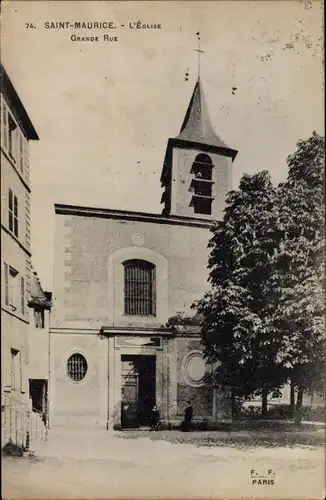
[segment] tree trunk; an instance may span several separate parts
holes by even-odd
[[[232,387],[231,392],[231,409],[232,421],[236,421],[238,418],[238,411],[236,398],[235,391]]]
[[[262,416],[266,416],[268,408],[268,391],[265,389],[263,389],[262,394],[262,401],[261,414]]]
[[[293,381],[291,381],[290,386],[290,418],[293,419],[295,414],[295,387]]]
[[[303,391],[304,393],[303,387],[299,386],[298,390],[296,407],[295,412],[295,422],[297,425],[301,425],[302,411],[303,395]]]

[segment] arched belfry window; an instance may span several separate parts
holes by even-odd
[[[193,193],[191,204],[194,208],[194,213],[211,214],[211,207],[213,199],[212,192],[212,170],[214,166],[209,155],[202,153],[197,155],[193,163],[191,170],[193,177],[190,188]]]
[[[150,262],[138,259],[124,261],[124,313],[131,315],[156,315],[156,277],[155,266]]]

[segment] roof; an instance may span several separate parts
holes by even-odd
[[[31,282],[31,299],[29,302],[29,306],[34,307],[40,307],[46,309],[50,309],[52,305],[51,300],[51,293],[43,291],[41,284],[36,272],[33,272]]]
[[[196,142],[227,149],[229,148],[219,137],[214,130],[210,120],[208,109],[202,87],[201,79],[198,77],[190,102],[179,134],[176,138],[192,142]]]
[[[26,138],[29,140],[38,140],[39,138],[37,133],[29,117],[27,112],[14,87],[3,65],[0,63],[0,74],[1,92],[5,97],[11,109],[25,134]]]

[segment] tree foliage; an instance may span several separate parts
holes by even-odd
[[[308,140],[299,142],[297,151],[288,158],[289,173],[287,181],[278,187],[278,201],[280,208],[280,224],[282,228],[282,238],[275,259],[274,271],[270,284],[272,290],[275,307],[272,324],[275,329],[282,332],[283,338],[282,345],[278,355],[282,362],[289,370],[289,376],[299,390],[323,392],[324,379],[325,325],[324,319],[325,307],[324,281],[325,271],[325,260],[324,203],[325,199],[324,184],[324,139],[314,132]]]
[[[319,366],[323,364],[324,328],[323,318],[324,308],[324,220],[323,213],[324,139],[314,132],[310,139],[298,142],[296,152],[288,158],[288,180],[274,189],[268,172],[264,171],[251,176],[245,174],[240,181],[239,189],[228,194],[223,221],[214,223],[209,247],[211,251],[208,264],[211,290],[193,306],[204,318],[202,332],[207,358],[221,362],[216,377],[218,386],[232,388],[234,398],[247,398],[254,394],[262,393],[266,401],[267,393],[279,390],[289,378],[302,390],[322,386]]]

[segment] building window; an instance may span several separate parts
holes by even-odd
[[[7,111],[6,106],[3,102],[2,104],[2,116],[3,134],[3,145],[7,150],[8,144],[8,128]]]
[[[6,263],[4,263],[4,301],[5,305],[11,307],[12,312],[14,312],[20,309],[21,314],[24,315],[25,313],[25,279],[21,276],[19,280],[19,272],[14,268]]]
[[[34,309],[34,314],[35,328],[39,328],[43,329],[44,327],[44,310],[42,309]]]
[[[76,353],[71,356],[70,357],[67,362],[67,367],[66,367],[69,378],[75,382],[78,382],[84,379],[85,376],[87,371],[87,362],[84,356],[78,353]]]
[[[13,194],[13,190],[9,189],[8,202],[8,221],[9,229],[17,238],[18,236],[18,227],[19,229],[18,220],[18,200],[17,196]]]
[[[19,387],[20,379],[20,360],[19,351],[15,349],[11,348],[11,389],[16,391]]]
[[[9,145],[8,150],[12,160],[16,161],[15,158],[16,143],[17,133],[17,125],[9,113],[8,117],[9,133]]]
[[[156,315],[156,278],[155,267],[152,263],[142,260],[129,260],[124,263],[124,310],[125,314],[134,315]]]
[[[23,291],[22,287],[25,286],[25,282],[24,278],[18,279],[19,272],[11,266],[5,263],[4,267],[5,279],[5,305],[11,307],[12,312],[16,312],[17,310],[24,314],[25,310],[25,302],[24,305],[24,309],[22,309],[22,297]],[[24,291],[24,303],[25,301],[25,289]]]

